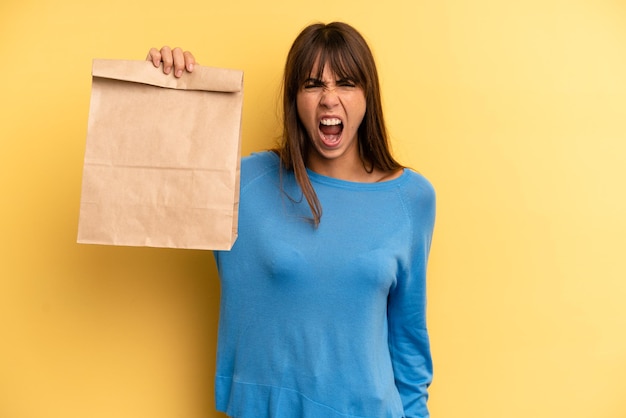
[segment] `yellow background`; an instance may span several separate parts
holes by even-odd
[[[269,1],[161,1],[8,0],[0,4],[0,200],[0,418],[180,418],[221,417],[213,409],[213,379],[219,286],[210,252],[79,245],[75,244],[90,87],[91,58],[143,59],[149,47],[167,44],[193,50],[201,64],[238,68],[246,72],[243,136],[243,154],[272,146],[277,132],[277,90],[287,48],[301,28],[312,21],[346,20],[363,31],[379,61],[386,112],[397,158],[429,177],[438,191],[438,216],[429,274],[429,321],[436,372],[430,402],[433,418],[621,418],[626,416],[626,216],[626,3],[618,0],[505,0]]]

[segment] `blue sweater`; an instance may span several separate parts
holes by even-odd
[[[231,251],[215,252],[221,283],[221,304],[217,354],[216,391],[217,409],[237,418],[375,418],[428,417],[427,390],[432,378],[432,366],[426,322],[426,267],[434,223],[435,199],[433,188],[424,177],[406,168],[399,178],[379,183],[355,183],[308,172],[322,206],[323,215],[318,229],[307,221],[312,215],[291,171],[282,170],[282,189],[278,157],[272,152],[262,152],[242,160],[238,239]]]

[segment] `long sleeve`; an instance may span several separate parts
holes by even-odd
[[[426,269],[434,225],[435,211],[435,195],[431,185],[426,183],[411,193],[406,199],[409,216],[412,220],[413,234],[413,242],[407,257],[408,261],[401,270],[396,284],[391,290],[388,303],[389,345],[396,384],[402,400],[406,418],[426,418],[430,416],[427,406],[428,388],[432,380],[433,370],[426,320]]]

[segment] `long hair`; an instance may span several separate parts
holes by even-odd
[[[321,80],[325,65],[339,78],[352,80],[365,91],[366,111],[362,122],[358,130],[358,136],[360,156],[366,169],[394,170],[402,167],[391,155],[383,114],[378,74],[372,52],[364,39],[358,31],[348,24],[340,22],[334,22],[329,24],[314,24],[303,29],[292,45],[287,57],[283,81],[283,131],[280,146],[276,151],[280,157],[283,167],[292,170],[313,215],[313,222],[317,227],[322,215],[322,208],[308,176],[305,164],[310,147],[310,141],[303,125],[298,116],[297,95],[312,72],[317,62],[317,78]]]

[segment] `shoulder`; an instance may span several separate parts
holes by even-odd
[[[405,168],[405,172],[404,174],[405,180],[402,184],[401,188],[403,192],[409,200],[415,203],[421,203],[434,204],[436,197],[435,189],[431,182],[423,175],[409,168]]]
[[[399,188],[399,193],[408,216],[412,223],[416,225],[420,225],[419,230],[425,229],[431,230],[434,225],[436,206],[436,197],[435,190],[431,182],[423,175],[406,167],[403,177],[404,180]]]
[[[249,156],[243,157],[241,161],[242,165],[242,170],[251,171],[263,171],[270,168],[274,168],[278,166],[279,162],[279,158],[277,154],[271,151],[262,151],[250,154]]]
[[[278,156],[273,151],[261,151],[242,158],[241,163],[241,187],[242,189],[259,178],[267,175],[271,173],[278,173],[280,161]]]

